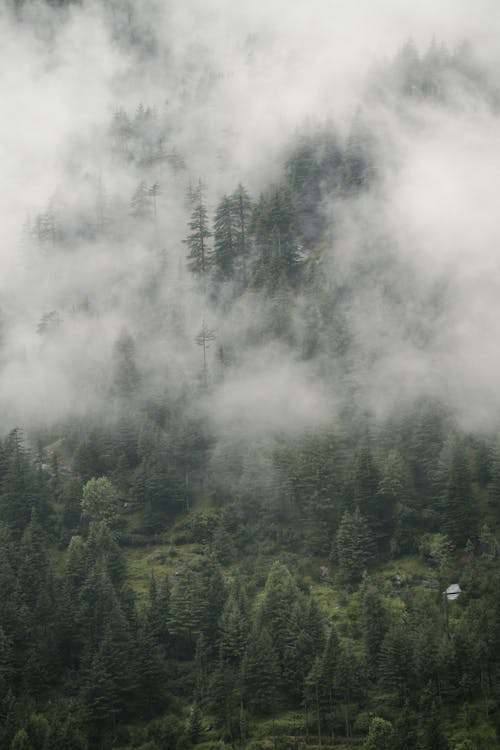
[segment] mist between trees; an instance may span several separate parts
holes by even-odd
[[[353,10],[323,1],[242,9],[228,2],[109,2],[8,2],[0,12],[5,117],[0,127],[5,186],[0,199],[3,227],[0,291],[0,580],[0,744],[6,748],[210,748],[218,743],[249,748],[324,746],[419,750],[491,750],[498,746],[498,549],[499,449],[498,328],[500,291],[497,191],[499,160],[498,10],[492,2],[419,3],[373,2]],[[445,589],[459,582],[460,595],[451,601]]]

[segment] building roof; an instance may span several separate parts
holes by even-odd
[[[451,584],[446,590],[445,592],[448,600],[453,600],[457,598],[462,592],[462,591],[459,584],[455,583],[456,584]]]

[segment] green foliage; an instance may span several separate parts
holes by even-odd
[[[203,184],[200,181],[195,189],[191,189],[188,198],[191,210],[189,225],[189,233],[184,242],[187,246],[188,250],[188,266],[191,272],[204,279],[208,269],[209,251],[207,243],[211,235],[209,228],[208,215],[205,203]]]
[[[140,180],[129,207],[113,205],[100,187],[86,219],[71,229],[54,201],[28,228],[29,238],[57,253],[69,237],[104,241],[131,231],[145,249],[133,315],[136,338],[123,329],[109,354],[109,377],[102,388],[111,401],[105,413],[38,427],[26,440],[17,428],[0,441],[0,748],[95,750],[116,746],[184,750],[224,743],[252,747],[344,744],[382,750],[495,750],[497,746],[500,664],[499,546],[500,450],[494,435],[470,435],[447,406],[424,398],[377,420],[364,411],[376,351],[365,351],[357,329],[356,311],[370,289],[399,316],[408,340],[421,342],[425,335],[403,315],[407,299],[392,284],[395,263],[384,239],[372,238],[354,263],[343,264],[336,223],[331,233],[325,205],[343,217],[377,181],[377,136],[358,115],[344,141],[326,127],[295,139],[280,179],[253,203],[243,186],[216,198],[212,225],[202,184],[191,190],[185,241],[189,269],[198,281],[199,310],[171,305],[169,267],[157,246],[164,230],[157,174],[180,169],[182,159],[167,143],[164,116],[140,104],[134,116],[117,111],[111,127],[114,155],[134,168],[129,180]],[[224,408],[208,409],[224,378],[260,369],[262,347],[267,357],[286,355],[341,396],[334,418],[325,411],[318,425],[294,429],[255,431],[245,425],[226,427]],[[466,55],[443,55],[437,47],[420,57],[410,45],[401,54],[393,71],[404,96],[439,97],[435,82],[464,62]],[[207,351],[216,334],[204,322],[198,336],[194,327],[205,311],[217,324],[218,371],[204,366],[204,389],[189,375],[190,359],[181,372],[169,361],[153,369],[153,344],[168,335],[168,355],[184,340]],[[58,342],[69,319],[68,310],[43,313],[38,329],[42,357]],[[442,592],[454,580],[464,589],[457,601],[448,601]],[[75,302],[74,315],[91,316],[95,301]],[[235,330],[232,321],[252,321]]]
[[[334,558],[337,563],[341,579],[351,582],[359,582],[373,557],[373,547],[372,536],[366,520],[361,514],[358,507],[353,513],[346,511],[343,516],[335,538],[334,549]]]
[[[222,281],[231,279],[237,273],[241,276],[245,271],[245,265],[248,259],[249,229],[251,210],[251,201],[244,187],[240,184],[236,191],[229,196],[224,196],[217,207],[214,220],[214,244],[212,253],[210,257],[210,264],[214,270],[215,278]]]
[[[104,522],[110,527],[114,526],[117,516],[117,495],[113,486],[107,477],[92,478],[84,485],[81,504],[82,513],[82,517],[90,523],[97,523]]]
[[[262,195],[256,204],[254,209],[251,228],[258,254],[257,268],[254,274],[254,286],[264,286],[274,289],[285,283],[295,281],[298,273],[299,263],[298,243],[295,222],[295,215],[290,194],[285,188],[274,190],[270,195]]]
[[[264,626],[258,630],[254,630],[251,634],[242,665],[242,671],[243,693],[246,705],[254,712],[258,714],[272,714],[276,711],[277,695],[277,690],[279,683],[279,665],[277,656],[270,633]]]
[[[36,471],[24,446],[23,436],[20,430],[16,429],[9,433],[0,449],[0,520],[7,525],[11,532],[16,538],[20,538],[31,517],[32,510],[36,509],[39,519],[44,522],[48,516],[47,496],[43,477]]]
[[[16,732],[14,737],[10,746],[10,750],[34,750],[33,746],[30,741],[27,733],[25,729],[21,729]]]
[[[393,728],[391,723],[380,717],[375,717],[371,720],[368,735],[363,744],[363,750],[392,750],[393,746]]]
[[[278,659],[280,664],[282,664],[287,642],[287,637],[290,615],[299,596],[298,590],[288,569],[280,561],[274,561],[266,581],[263,597],[259,614],[259,620],[262,626],[268,630],[272,640],[274,652]]]
[[[442,528],[455,546],[465,546],[467,539],[474,538],[477,533],[477,510],[474,497],[472,493],[470,481],[470,474],[464,447],[460,444],[454,449],[446,488],[442,500]]]

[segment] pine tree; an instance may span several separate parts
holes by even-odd
[[[342,649],[336,629],[332,625],[323,653],[316,657],[304,683],[304,694],[306,705],[314,710],[320,735],[327,719],[332,716],[334,709],[342,694],[339,688],[339,671],[342,665]]]
[[[442,530],[450,539],[455,546],[464,546],[467,539],[476,537],[477,531],[477,512],[476,503],[472,492],[466,454],[462,445],[458,444],[454,449],[446,488],[441,502]]]
[[[84,676],[81,689],[81,696],[87,721],[96,732],[100,735],[107,729],[115,726],[116,720],[120,710],[120,703],[115,685],[111,676],[104,663],[100,653],[96,653]]]
[[[352,487],[353,496],[352,498],[354,507],[358,507],[361,513],[366,519],[377,542],[381,539],[383,532],[383,524],[381,520],[383,513],[381,506],[382,502],[378,492],[380,480],[380,474],[375,464],[372,452],[369,446],[366,442],[360,449],[356,457]]]
[[[394,741],[393,750],[416,750],[417,746],[417,729],[415,716],[410,710],[408,702],[406,701],[403,708],[398,717],[394,725]]]
[[[380,651],[380,678],[382,685],[393,692],[397,697],[400,707],[404,706],[414,682],[414,666],[412,642],[411,635],[407,626],[401,622],[396,622],[389,629],[382,643]]]
[[[208,268],[209,251],[207,242],[211,235],[208,223],[208,216],[205,202],[203,185],[200,181],[195,189],[190,192],[189,199],[191,207],[191,213],[188,225],[190,231],[184,242],[188,248],[188,267],[190,271],[203,279],[205,278]]]
[[[137,394],[141,381],[141,375],[137,366],[136,359],[136,346],[133,338],[127,330],[123,329],[115,343],[113,349],[113,383],[116,394],[121,398],[126,400],[130,400]]]
[[[232,592],[230,593],[225,603],[219,622],[219,630],[220,634],[219,645],[219,657],[223,662],[231,664],[235,666],[239,665],[243,656],[248,635],[248,628],[237,600]]]
[[[261,196],[254,209],[252,220],[252,232],[260,257],[254,280],[255,286],[267,286],[271,288],[276,288],[280,285],[295,281],[298,274],[299,260],[294,211],[289,193],[284,188],[273,191],[270,195]]]
[[[242,680],[246,705],[258,714],[273,715],[276,709],[277,701],[277,690],[280,683],[278,659],[269,631],[264,627],[257,631],[253,631],[250,637],[242,664]]]
[[[383,467],[377,491],[378,505],[380,516],[379,524],[381,537],[382,547],[387,548],[389,538],[394,528],[395,513],[397,505],[406,507],[411,503],[412,493],[409,473],[399,452],[393,449],[388,453],[386,461]]]
[[[133,672],[133,697],[126,705],[126,709],[131,704],[139,717],[146,719],[155,715],[164,708],[167,679],[167,671],[157,638],[152,628],[148,618],[142,618],[134,634],[134,646],[132,650],[132,663],[130,668]]]
[[[303,625],[305,617],[303,609],[297,601],[290,615],[285,648],[282,661],[283,683],[286,691],[297,699],[301,696],[305,680],[312,667],[315,655],[315,650],[310,638]]]
[[[39,483],[35,471],[30,462],[29,457],[24,447],[22,434],[20,430],[16,429],[9,434],[4,443],[0,479],[0,521],[6,524],[15,538],[20,539],[29,521],[33,509],[40,511],[38,517],[43,518],[47,515],[45,507],[40,508],[39,489]]]
[[[137,187],[130,201],[130,214],[136,219],[142,220],[151,219],[155,213],[155,204],[153,200],[153,195],[143,179]]]
[[[287,642],[287,636],[290,615],[299,597],[298,590],[288,569],[279,561],[274,561],[266,581],[263,597],[259,614],[260,621],[269,631],[278,661],[282,665]]]
[[[10,640],[6,635],[2,627],[0,625],[0,703],[4,699],[8,692],[13,674],[13,663],[12,644]]]
[[[383,601],[382,597],[377,589],[369,583],[364,590],[362,596],[364,635],[364,641],[367,660],[372,678],[376,676],[380,651],[389,623],[388,614]]]
[[[170,637],[168,628],[170,613],[170,607],[171,587],[168,577],[164,576],[158,588],[153,576],[150,581],[149,594],[149,606],[146,612],[147,619],[150,631],[156,640],[165,650],[168,646]]]
[[[366,521],[357,507],[353,514],[346,511],[343,516],[335,538],[334,549],[334,558],[338,565],[340,578],[350,582],[356,582],[360,581],[373,556],[373,548],[372,537]]]
[[[233,265],[237,250],[234,222],[233,202],[228,196],[224,196],[218,206],[216,210],[214,222],[214,242],[213,253],[211,256],[211,264],[214,268],[216,277],[221,280],[226,280],[231,278],[233,274]]]
[[[500,439],[497,439],[490,451],[490,470],[491,479],[488,487],[490,498],[496,503],[500,503]]]
[[[425,722],[423,737],[422,750],[449,750],[449,744],[443,730],[443,721],[441,709],[437,702],[433,700]]]
[[[219,724],[230,738],[236,737],[239,730],[241,699],[241,684],[239,671],[234,667],[223,661],[217,660],[210,682],[209,697],[209,706]]]
[[[233,238],[235,243],[237,256],[242,265],[241,269],[244,273],[245,267],[245,263],[249,250],[249,229],[251,218],[252,206],[252,202],[244,186],[240,183],[235,191],[231,194],[230,198],[232,205],[233,213],[235,217],[234,224]]]
[[[338,663],[334,681],[334,690],[343,709],[345,725],[345,732],[347,737],[352,737],[352,710],[353,706],[365,699],[366,692],[366,678],[364,672],[362,663],[354,650],[351,642],[347,642],[342,644],[339,650]]]

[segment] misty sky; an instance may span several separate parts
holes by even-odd
[[[138,339],[148,386],[155,390],[190,378],[199,367],[200,352],[194,342],[203,314],[227,341],[237,341],[267,313],[249,297],[235,307],[230,320],[220,319],[185,270],[186,191],[190,182],[204,179],[212,209],[221,195],[242,181],[254,196],[280,179],[284,155],[297,132],[326,121],[345,139],[356,116],[362,116],[375,135],[379,180],[370,194],[341,203],[325,197],[324,213],[331,220],[331,247],[323,250],[326,273],[348,276],[367,252],[367,238],[388,240],[398,272],[386,282],[405,295],[405,315],[400,317],[375,288],[363,287],[350,308],[352,329],[360,347],[376,349],[373,367],[365,373],[365,396],[374,412],[384,414],[398,403],[423,392],[448,398],[474,426],[500,417],[500,390],[497,385],[500,362],[500,223],[498,205],[500,134],[498,110],[481,90],[466,89],[451,79],[447,106],[398,101],[382,73],[410,38],[423,54],[434,39],[452,51],[468,39],[493,91],[498,90],[500,7],[496,0],[420,0],[365,0],[350,4],[336,0],[275,0],[246,4],[226,0],[154,1],[135,3],[131,32],[124,2],[94,1],[56,11],[39,2],[27,3],[18,19],[4,2],[0,15],[0,93],[3,106],[0,139],[2,237],[0,287],[2,346],[0,353],[0,414],[6,426],[99,408],[112,361],[113,343],[125,327]],[[204,405],[218,424],[251,423],[255,428],[292,429],[330,418],[337,406],[335,382],[322,361],[300,362],[288,348],[265,343],[246,352]],[[109,212],[124,210],[141,178],[161,184],[156,225],[143,233],[130,228],[96,243],[78,239],[77,250],[48,252],[25,242],[23,227],[51,204],[69,226],[78,225],[105,194]],[[110,128],[113,115],[121,108],[132,116],[142,101],[168,129],[169,146],[185,158],[185,171],[163,168],[142,174],[139,166],[122,164],[113,150]],[[155,276],[160,252],[167,267],[154,311],[144,301]],[[422,328],[433,330],[423,344],[409,338],[401,317],[422,320]],[[43,315],[56,310],[62,322],[52,339],[36,333]],[[440,288],[443,301],[438,317],[431,317],[425,301]],[[300,326],[300,304],[292,313]],[[383,94],[373,94],[377,80]]]

